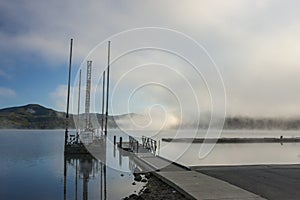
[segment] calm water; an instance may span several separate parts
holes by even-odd
[[[48,130],[0,130],[0,156],[1,160],[0,171],[0,199],[11,199],[15,200],[22,199],[50,199],[64,199],[64,130]],[[104,189],[103,191],[104,182],[103,167],[98,160],[87,158],[75,158],[71,159],[66,159],[66,167],[67,171],[66,184],[66,199],[100,199],[104,199]],[[121,157],[121,164],[120,166],[118,150],[114,158],[112,153],[107,153],[107,159],[114,163],[113,168],[106,167],[106,195],[107,199],[120,199],[141,190],[144,184],[138,182],[133,186],[134,178],[129,168],[129,159],[125,157]]]
[[[181,164],[189,166],[194,166],[201,165],[205,166],[212,165],[245,165],[268,164],[300,164],[300,143],[259,143],[237,144],[216,144],[206,157],[202,158],[199,155],[201,144],[178,143],[160,142],[160,148],[158,152],[160,156],[164,157]],[[280,138],[280,136],[287,137],[300,137],[300,130],[291,131],[271,130],[224,130],[219,137],[230,138],[246,138],[273,137]],[[206,132],[203,130],[184,130],[180,131],[162,131],[158,133],[151,131],[145,133],[141,133],[134,131],[129,131],[129,133],[140,137],[143,134],[150,135],[158,140],[162,138],[194,138],[196,137],[201,138],[205,137]],[[218,134],[215,131],[206,137],[213,138]]]
[[[112,143],[108,141],[106,156],[107,161],[106,174],[106,193],[104,190],[104,166],[97,160],[90,158],[65,158],[63,153],[64,135],[64,130],[0,130],[0,156],[1,160],[0,171],[0,199],[64,199],[64,187],[66,184],[66,199],[100,199],[104,199],[104,195],[109,199],[120,199],[142,189],[144,184],[140,183],[133,185],[134,179],[132,173],[134,166],[128,156],[122,156],[116,149],[115,152]],[[199,155],[200,144],[170,143],[160,142],[159,155],[186,165],[233,165],[256,164],[300,164],[300,143],[279,144],[217,144],[207,157],[200,159]],[[285,137],[296,137],[300,136],[299,131],[224,131],[221,137],[279,137],[282,135]],[[165,131],[158,134],[150,132],[128,132],[136,136],[147,135],[159,139],[165,137],[195,137],[194,130],[188,130],[183,132]],[[112,136],[122,134],[117,131],[109,131],[109,141],[113,141]],[[204,132],[196,132],[196,137],[204,137]],[[64,166],[66,166],[66,179],[64,179]],[[123,135],[124,140],[127,140],[124,133]]]
[[[269,164],[300,164],[300,143],[266,143],[230,144],[216,144],[206,157],[202,158],[199,155],[201,144],[171,143],[163,142],[161,145],[160,155],[182,164],[191,166],[204,165],[246,165]],[[279,138],[280,136],[287,137],[300,137],[300,131],[282,131],[274,130],[270,131],[254,130],[233,130],[235,131],[226,130],[222,132],[221,137],[242,137],[248,138],[267,137],[274,137]],[[205,133],[200,131],[195,135],[198,137],[203,137]],[[188,137],[194,135],[193,131],[187,132]]]

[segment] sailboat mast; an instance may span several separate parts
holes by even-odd
[[[70,85],[71,73],[72,57],[73,40],[74,39],[71,39],[70,44],[70,49],[69,66],[68,81],[68,85],[67,102],[66,118],[66,122],[65,137],[65,144],[67,144],[68,136],[69,119],[69,108],[70,92]]]
[[[105,136],[107,135],[108,119],[108,108],[109,92],[109,81],[110,65],[110,41],[108,41],[108,56],[107,71],[107,84],[106,99],[106,116],[105,131]]]
[[[105,97],[105,74],[106,76],[105,71],[103,71],[103,80],[102,87],[103,85],[102,90],[102,120],[101,127],[102,133],[103,135],[104,127],[104,111]]]
[[[80,100],[81,84],[81,70],[80,68],[79,79],[78,94],[78,104],[77,115],[77,119],[76,134],[76,140],[78,139],[79,127],[80,117],[79,113],[80,115]]]

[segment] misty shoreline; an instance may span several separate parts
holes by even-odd
[[[187,121],[178,122],[171,126],[165,127],[162,130],[193,129],[208,129],[208,127],[214,129],[216,126],[218,130],[223,127],[223,130],[300,130],[300,117],[281,118],[279,117],[270,118],[264,117],[259,118],[240,116],[228,116],[223,119],[221,118],[210,121],[210,116],[204,116],[197,121],[196,119]],[[40,129],[44,130],[65,129],[65,113],[56,111],[52,109],[46,108],[37,104],[29,104],[25,106],[15,107],[0,109],[0,129],[32,129],[36,130]],[[111,129],[131,129],[136,130],[136,126],[133,127],[132,120],[140,121],[143,124],[147,124],[149,119],[143,115],[139,114],[128,113],[127,114],[112,116],[108,116],[108,127]],[[91,114],[91,122],[95,128],[99,128],[103,116],[100,114]],[[69,122],[69,126],[71,129],[75,129],[75,124],[74,120],[77,119],[75,115],[70,114]],[[84,115],[80,114],[80,127],[83,127]],[[158,127],[156,130],[161,130],[161,121]],[[155,120],[160,122],[160,119]],[[149,128],[155,128],[150,126]]]

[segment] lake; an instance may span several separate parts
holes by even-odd
[[[125,134],[117,130],[112,130],[108,132],[108,137],[107,150],[105,154],[107,161],[107,167],[97,160],[93,158],[65,158],[63,153],[64,149],[64,130],[0,130],[0,154],[1,158],[0,173],[0,199],[65,199],[105,199],[104,196],[108,199],[120,199],[133,193],[139,192],[145,184],[138,182],[133,186],[134,178],[132,173],[134,166],[129,157],[121,155],[119,151],[112,146],[113,135],[122,136],[124,141],[128,140]],[[216,144],[206,157],[202,158],[199,157],[200,144],[173,143],[159,142],[159,146],[158,155],[188,166],[205,165],[243,165],[266,164],[300,164],[300,147],[299,143],[292,143],[282,144],[278,143],[262,144]],[[300,136],[299,131],[254,131],[237,130],[231,131],[227,130],[222,133],[221,137],[296,137]],[[138,137],[142,135],[152,136],[158,140],[164,137],[203,137],[205,132],[201,131],[185,130],[180,132],[170,131],[163,131],[158,133],[150,132],[129,131],[127,132]],[[102,175],[106,169],[106,178]],[[104,182],[106,186],[106,190],[104,190]],[[66,179],[63,173],[66,172]]]
[[[50,200],[57,199],[64,199],[64,130],[0,130],[0,155],[1,159],[0,172],[0,199],[29,200],[36,199]],[[104,185],[103,169],[101,177],[101,163],[96,160],[88,158],[76,158],[67,160],[66,166],[67,170],[66,185],[66,199],[99,199],[104,198],[104,189],[100,187]],[[145,184],[136,182],[136,185],[131,185],[134,181],[134,177],[130,171],[128,158],[122,158],[122,166],[119,166],[119,162],[113,161],[119,159],[118,150],[114,159],[112,154],[107,153],[107,159],[114,163],[118,163],[114,168],[106,167],[106,195],[107,199],[120,199],[136,192],[139,192]],[[76,175],[78,179],[76,184]]]

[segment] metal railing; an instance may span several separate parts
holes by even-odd
[[[157,145],[157,141],[151,138],[150,138],[143,136],[142,137],[142,143],[143,147],[152,153],[156,155]]]
[[[139,144],[137,140],[131,136],[129,136],[129,146],[131,151],[135,153],[138,153]]]

